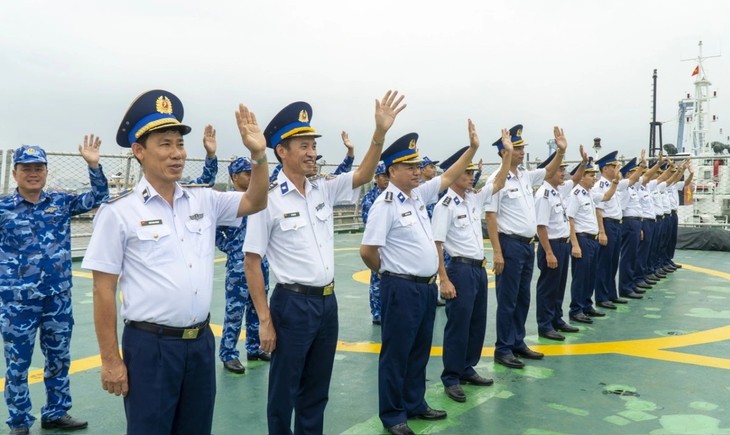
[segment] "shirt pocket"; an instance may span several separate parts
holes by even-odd
[[[285,218],[280,220],[279,225],[280,228],[286,238],[292,245],[292,250],[305,250],[309,247],[306,239],[305,230],[308,225],[306,219],[301,216]]]
[[[153,225],[151,226],[144,226],[137,229],[136,234],[139,241],[140,253],[141,258],[144,263],[150,266],[154,266],[172,262],[174,250],[171,245],[173,242],[171,235],[172,231],[170,227],[166,225]]]
[[[506,198],[510,200],[516,200],[520,198],[521,196],[521,194],[518,189],[514,189],[516,190],[508,190],[505,195],[505,199]]]
[[[198,253],[203,256],[211,255],[214,247],[214,231],[211,230],[212,223],[208,217],[204,217],[197,220],[190,220],[185,223],[185,225],[187,232],[187,236],[192,238]]]
[[[329,207],[325,206],[315,212],[315,217],[316,215],[318,225],[321,227],[323,233],[327,234],[328,238],[332,239],[334,235],[333,220],[333,210]]]

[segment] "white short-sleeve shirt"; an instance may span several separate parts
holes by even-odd
[[[334,280],[334,244],[333,205],[337,203],[356,203],[359,190],[352,187],[354,173],[350,172],[336,176],[316,177],[305,180],[305,194],[301,194],[287,177],[285,171],[281,171],[276,181],[270,186],[267,208],[256,214],[249,216],[243,250],[267,257],[270,267],[278,283],[326,286]]]
[[[543,185],[536,191],[534,198],[536,214],[536,220],[537,226],[546,226],[549,239],[570,237],[570,229],[566,209],[566,204],[558,190],[548,183],[543,181]]]
[[[596,206],[591,193],[579,185],[572,192],[568,200],[567,213],[568,217],[574,219],[574,224],[576,233],[581,233],[598,234],[598,225],[596,215]]]
[[[391,182],[388,187],[376,200],[370,210],[361,245],[378,246],[381,260],[381,271],[425,277],[434,276],[438,269],[438,256],[430,222],[425,205],[435,202],[441,185],[441,177],[438,176],[411,190],[410,197],[406,195]]]
[[[499,233],[518,235],[524,237],[531,238],[536,235],[537,225],[535,217],[535,205],[533,195],[533,186],[539,186],[543,181],[546,173],[546,169],[538,169],[531,171],[519,167],[516,173],[510,171],[504,186],[500,191],[493,195],[492,199],[485,207],[486,212],[495,212]],[[488,182],[493,182],[496,172],[489,177]]]
[[[175,327],[184,327],[204,321],[210,312],[215,246],[215,230],[217,225],[230,226],[241,220],[236,217],[243,192],[218,192],[206,187],[184,187],[176,184],[172,208],[143,177],[134,190],[125,196],[102,205],[95,216],[93,232],[82,264],[82,268],[120,275],[119,286],[123,299],[120,316],[126,320],[150,322]]]
[[[434,240],[442,242],[445,249],[452,256],[464,257],[479,260],[484,259],[482,225],[482,208],[492,198],[493,184],[488,182],[479,192],[467,191],[463,198],[450,188],[434,208],[432,222]]]

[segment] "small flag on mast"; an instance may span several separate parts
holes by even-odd
[[[699,66],[696,66],[692,73],[692,76],[698,75],[700,71],[699,68]]]

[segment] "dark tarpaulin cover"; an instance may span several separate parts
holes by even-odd
[[[691,227],[679,227],[678,231],[676,248],[681,249],[703,250],[714,251],[730,251],[730,232],[722,229],[705,227],[701,228]]]

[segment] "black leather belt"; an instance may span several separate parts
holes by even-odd
[[[621,220],[619,219],[604,217],[603,219],[605,223],[606,221],[608,222],[620,224],[621,222]]]
[[[535,239],[535,237],[525,237],[513,234],[501,233],[498,234],[501,236],[505,236],[505,237],[520,241],[521,242],[529,244],[533,243]]]
[[[436,280],[436,275],[428,277],[423,277],[406,274],[394,273],[385,271],[380,275],[395,277],[411,281],[418,283],[429,284],[433,284]]]
[[[479,260],[465,257],[460,257],[456,256],[450,258],[450,261],[455,262],[468,264],[473,266],[482,268],[486,266],[487,261],[488,260],[484,259]]]
[[[654,222],[657,220],[654,218],[643,218],[643,221],[647,221]]]
[[[597,239],[597,235],[595,234],[580,232],[581,233],[576,233],[577,238],[578,237],[581,237],[593,239]]]
[[[319,296],[328,296],[334,294],[334,281],[329,284],[325,286],[311,286],[293,283],[287,284],[278,283],[275,288],[278,287],[283,288],[287,290],[306,295]]]
[[[174,337],[184,339],[196,339],[204,329],[208,327],[210,316],[208,314],[208,318],[203,322],[187,327],[171,327],[148,322],[141,322],[126,320],[125,323],[127,326],[147,332],[154,333],[160,335]]]
[[[623,220],[633,220],[641,222],[644,219],[640,217],[629,216],[625,216],[624,218],[623,216]]]
[[[570,241],[569,237],[564,237],[562,238],[557,238],[549,239],[550,243],[551,242],[568,243]]]
[[[664,215],[656,215],[656,220],[658,221],[663,219],[664,217]]]
[[[676,216],[677,215],[677,211],[676,210],[672,210],[670,214],[673,216]]]

